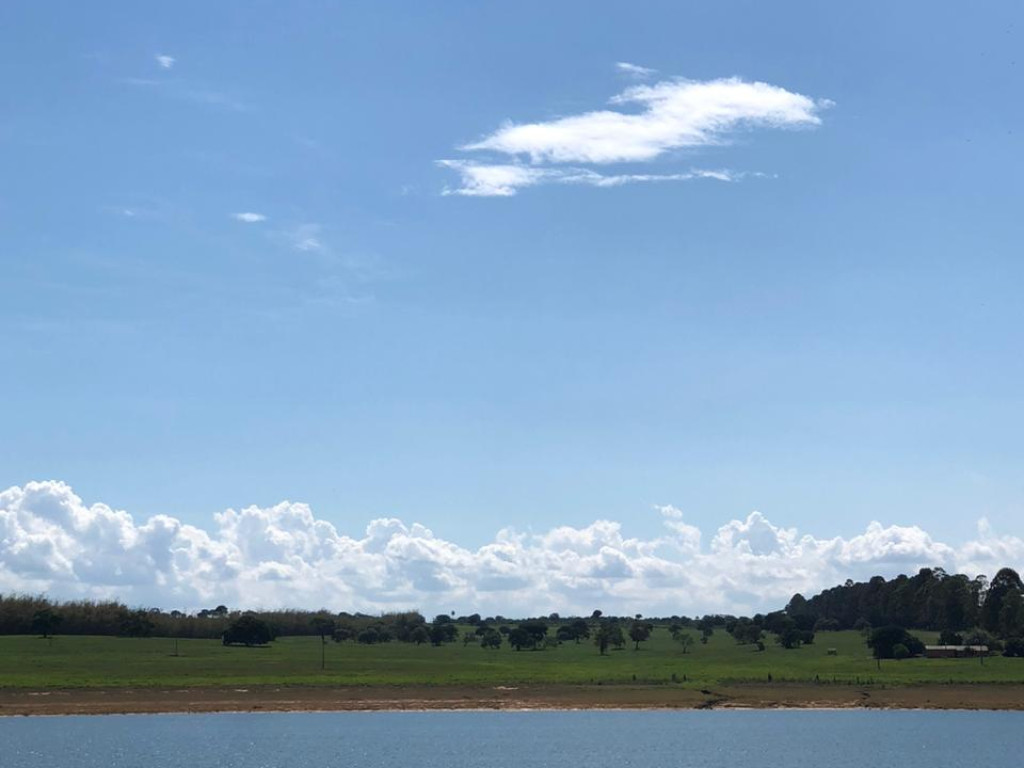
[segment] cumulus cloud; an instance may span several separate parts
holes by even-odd
[[[163,54],[159,54],[154,57],[157,63],[162,69],[172,69],[176,62],[176,59],[169,55]]]
[[[821,125],[821,111],[833,105],[829,100],[818,100],[771,84],[732,77],[707,81],[675,79],[630,87],[610,100],[615,109],[597,110],[541,122],[509,123],[481,139],[461,146],[462,151],[488,154],[504,160],[473,161],[443,160],[438,164],[458,172],[463,184],[455,193],[471,196],[509,196],[523,188],[551,183],[608,186],[647,181],[688,180],[694,173],[634,173],[601,174],[584,166],[651,162],[670,158],[675,154],[728,143],[730,137],[740,131],[761,128],[806,128]],[[617,65],[622,72],[654,72],[623,62]]]
[[[671,150],[721,143],[724,135],[741,127],[794,127],[819,125],[820,104],[809,97],[765,83],[730,78],[710,81],[677,80],[632,87],[612,99],[612,104],[639,107],[640,113],[608,110],[595,111],[545,122],[508,125],[479,141],[465,146],[466,150],[491,150],[510,155],[525,155],[534,161],[606,163],[648,161]]]
[[[232,217],[238,221],[246,223],[257,223],[265,221],[267,217],[263,214],[252,212],[241,212],[232,214]]]
[[[114,597],[136,604],[191,608],[223,603],[235,606],[296,607],[375,611],[414,607],[433,613],[453,610],[522,615],[551,612],[588,613],[597,607],[607,612],[658,614],[744,613],[781,607],[796,591],[808,594],[851,578],[859,580],[935,566],[967,573],[993,573],[1003,565],[1019,567],[1024,557],[1024,540],[995,534],[983,520],[977,539],[957,547],[939,542],[919,527],[872,523],[857,537],[820,539],[775,525],[758,512],[720,526],[704,546],[702,532],[672,505],[655,508],[663,523],[662,534],[649,538],[627,537],[618,522],[601,520],[580,528],[561,526],[539,534],[500,529],[491,542],[474,550],[436,536],[429,528],[392,518],[372,520],[361,534],[345,535],[303,503],[284,502],[270,507],[233,508],[215,515],[207,531],[164,514],[142,521],[102,503],[87,504],[64,482],[34,482],[0,492],[0,591],[46,592],[58,598]]]

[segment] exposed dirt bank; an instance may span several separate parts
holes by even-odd
[[[49,715],[76,714],[301,711],[343,711],[583,709],[875,708],[1024,710],[1024,685],[1010,684],[935,685],[898,687],[879,687],[777,684],[773,685],[736,685],[701,690],[672,686],[660,686],[372,687],[271,686],[196,688],[97,688],[40,690],[0,689],[0,715]]]

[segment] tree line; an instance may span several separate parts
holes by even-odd
[[[819,629],[858,629],[864,632],[876,656],[884,659],[923,653],[921,642],[905,631],[911,629],[940,631],[939,644],[985,646],[1010,656],[1024,656],[1024,585],[1019,574],[1012,568],[1001,568],[991,580],[982,574],[972,579],[962,574],[949,574],[940,568],[922,568],[915,576],[900,575],[890,580],[877,576],[866,582],[847,582],[806,599],[800,594],[794,595],[785,609],[787,615]]]
[[[783,610],[746,617],[719,615],[650,618],[605,616],[597,609],[588,617],[561,617],[557,613],[514,621],[501,616],[439,614],[430,621],[416,610],[375,615],[319,610],[239,611],[220,605],[190,613],[131,607],[117,601],[54,601],[42,596],[0,595],[0,634],[159,636],[165,637],[221,639],[227,644],[261,645],[279,636],[318,635],[325,641],[352,642],[369,645],[394,641],[438,646],[460,640],[492,651],[505,646],[517,651],[532,651],[591,640],[601,655],[632,643],[636,651],[658,627],[664,627],[685,653],[723,629],[737,642],[763,651],[769,634],[782,648],[791,649],[814,643],[816,631],[861,629],[877,657],[888,658],[921,653],[923,648],[907,629],[939,630],[943,645],[985,645],[1010,655],[1024,656],[1024,585],[1015,570],[1004,567],[991,579],[948,574],[940,568],[923,568],[915,576],[900,575],[890,580],[877,576],[864,583],[849,581],[808,598],[796,593]]]

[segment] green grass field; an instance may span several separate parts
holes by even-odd
[[[763,653],[737,644],[720,630],[706,646],[698,644],[685,655],[662,627],[637,651],[629,647],[602,657],[592,644],[565,644],[550,650],[516,652],[506,646],[491,652],[474,645],[463,646],[461,642],[437,648],[399,643],[369,646],[347,643],[325,645],[326,671],[320,671],[321,646],[318,637],[285,637],[265,648],[224,647],[216,640],[177,640],[178,656],[174,656],[175,641],[162,638],[141,639],[62,636],[49,640],[26,636],[0,636],[0,688],[252,685],[267,684],[382,685],[455,685],[564,684],[681,683],[694,686],[752,682],[802,682],[880,684],[995,682],[1024,682],[1024,659],[997,658],[883,661],[880,670],[857,632],[819,633],[815,644],[790,651],[770,644]],[[929,633],[918,633],[927,643],[935,640]],[[836,648],[837,655],[827,655],[827,648]]]

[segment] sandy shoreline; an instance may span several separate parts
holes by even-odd
[[[274,686],[170,688],[95,688],[38,690],[0,689],[0,716],[154,713],[470,710],[683,709],[943,709],[1024,710],[1024,684],[937,685],[893,687],[776,684],[772,685],[733,685],[700,690],[675,686],[518,686],[481,687],[457,686],[359,687]]]

